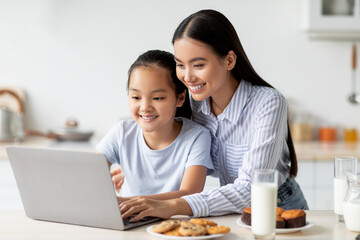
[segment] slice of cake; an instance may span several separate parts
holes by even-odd
[[[251,209],[250,207],[246,207],[245,209],[244,207],[241,217],[242,222],[248,225],[251,225]]]
[[[288,210],[283,212],[281,215],[281,216],[285,221],[285,227],[288,228],[296,228],[301,227],[306,225],[306,215],[305,211],[298,209],[291,209],[293,210]]]
[[[276,218],[276,228],[285,228],[285,221],[281,216],[277,215]]]

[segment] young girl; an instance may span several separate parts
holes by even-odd
[[[151,215],[166,218],[176,214],[183,214],[195,216],[221,215],[229,213],[240,213],[244,207],[250,206],[251,177],[255,169],[275,169],[279,172],[278,195],[278,206],[288,209],[294,208],[307,209],[307,203],[299,186],[294,178],[297,173],[297,161],[287,121],[287,110],[285,98],[255,72],[243,49],[235,29],[227,18],[222,14],[213,10],[202,10],[191,15],[182,21],[174,33],[173,40],[178,78],[187,86],[191,93],[191,103],[193,120],[205,126],[210,130],[212,138],[211,154],[215,170],[220,179],[220,188],[175,199],[163,201],[157,201],[146,199],[135,199],[119,204],[124,217],[134,213],[139,213],[133,221]]]
[[[207,129],[183,117],[174,117],[178,115],[189,117],[190,109],[186,102],[186,88],[176,77],[174,57],[171,53],[158,50],[152,50],[141,55],[131,66],[128,73],[128,87],[129,108],[133,119],[121,121],[112,128],[98,145],[97,150],[105,155],[110,164],[116,163],[120,165],[125,176],[125,181],[122,188],[122,195],[126,197],[132,196],[145,195],[154,199],[170,199],[202,191],[208,169],[210,174],[213,168],[210,156],[211,137]]]

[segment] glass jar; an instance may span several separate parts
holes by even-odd
[[[350,231],[360,232],[360,174],[356,175],[348,172],[346,173],[348,185],[348,189],[347,193],[343,202],[343,212],[345,224],[347,229],[352,230]]]
[[[305,141],[309,141],[313,139],[313,128],[312,124],[311,117],[309,114],[303,113],[296,113],[293,120],[290,125],[291,129],[292,139],[297,142]]]
[[[357,142],[357,130],[354,128],[345,128],[344,133],[344,138],[345,142],[347,142],[352,143]]]

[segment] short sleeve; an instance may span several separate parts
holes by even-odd
[[[204,166],[208,168],[207,174],[210,175],[214,172],[214,169],[212,161],[210,155],[211,139],[210,132],[206,129],[205,129],[201,131],[200,132],[197,137],[194,141],[190,150],[189,155],[187,161],[185,165],[186,168],[191,166],[198,165]]]
[[[119,147],[121,144],[121,138],[118,136],[121,136],[121,123],[118,123],[107,133],[97,146],[96,148],[100,153],[104,154],[107,160],[113,164],[117,163],[120,164],[119,153]]]

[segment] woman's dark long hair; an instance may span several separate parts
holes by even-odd
[[[270,87],[273,88],[270,84],[263,80],[256,72],[252,66],[242,46],[235,29],[229,20],[220,12],[213,10],[201,10],[191,15],[182,21],[176,30],[173,36],[172,43],[174,44],[175,40],[179,39],[185,36],[199,41],[208,45],[216,54],[222,58],[226,57],[231,49],[237,56],[236,64],[231,71],[232,74],[237,81],[244,80],[249,82],[254,85]],[[291,162],[290,177],[296,177],[298,168],[296,155],[291,135],[288,120],[287,127],[288,134],[287,143],[289,150]]]
[[[128,74],[127,89],[128,91],[130,81],[130,77],[133,70],[138,67],[146,67],[157,66],[165,69],[169,71],[172,83],[175,89],[176,95],[177,97],[185,91],[186,91],[185,101],[182,106],[177,108],[175,117],[180,117],[191,118],[191,110],[189,97],[187,87],[177,78],[176,71],[176,64],[174,60],[174,55],[168,52],[159,50],[149,50],[138,57],[128,70]]]

